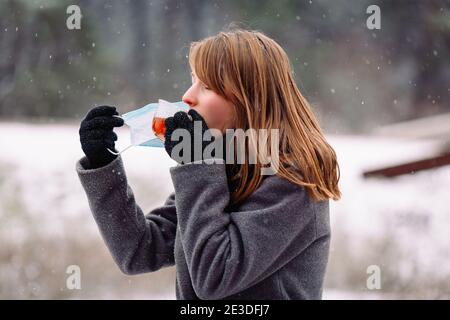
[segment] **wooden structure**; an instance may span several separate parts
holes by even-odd
[[[380,136],[384,136],[415,139],[434,139],[442,142],[442,148],[436,154],[429,156],[425,156],[421,159],[390,166],[383,167],[368,171],[363,172],[364,178],[375,177],[393,177],[405,174],[411,174],[422,170],[426,170],[439,167],[446,165],[450,165],[450,113],[446,114],[423,118],[405,122],[398,123],[377,129],[374,134]]]

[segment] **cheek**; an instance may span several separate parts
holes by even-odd
[[[226,100],[219,96],[220,97],[212,97],[206,101],[205,100],[203,105],[199,106],[198,110],[202,115],[210,128],[214,128],[222,130],[227,128],[231,126],[230,122],[231,122],[233,112],[232,105]]]
[[[227,103],[221,102],[211,107],[211,122],[214,123],[213,127],[222,130],[232,127],[231,126],[232,110],[232,106],[228,105]]]
[[[220,105],[216,104],[216,105],[211,107],[211,116],[213,120],[217,123],[221,123],[222,122],[227,118],[227,114],[226,109],[223,105]]]

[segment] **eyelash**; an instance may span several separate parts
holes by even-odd
[[[207,90],[212,90],[208,87],[203,83],[202,82],[202,87]],[[191,80],[192,84],[194,84],[194,80],[192,79],[194,79],[191,73]]]

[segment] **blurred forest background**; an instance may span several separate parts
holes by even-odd
[[[171,101],[178,101],[191,82],[186,58],[190,42],[216,33],[234,21],[247,28],[261,30],[279,42],[289,55],[301,90],[316,108],[325,128],[333,132],[366,132],[382,124],[450,111],[448,100],[450,93],[450,20],[449,1],[437,0],[422,1],[418,0],[376,1],[381,8],[381,30],[368,30],[366,8],[375,1],[314,0],[253,1],[243,0],[215,1],[199,0],[121,1],[1,0],[0,5],[0,117],[9,119],[26,118],[42,119],[81,118],[92,105],[106,102],[117,105],[121,113],[163,97]],[[77,4],[82,12],[81,30],[68,30],[66,26],[66,7],[71,4]]]
[[[264,0],[192,1],[170,0],[0,0],[0,299],[29,298],[33,299],[120,298],[175,299],[175,266],[154,273],[133,277],[122,275],[110,256],[91,215],[86,198],[75,171],[75,163],[82,155],[78,137],[79,122],[91,107],[102,104],[114,105],[123,113],[157,100],[179,101],[191,82],[187,57],[190,43],[221,31],[232,23],[245,28],[259,30],[276,40],[289,55],[300,90],[310,102],[338,156],[342,174],[340,183],[344,198],[331,205],[333,235],[324,298],[450,298],[450,252],[449,244],[450,213],[447,199],[450,186],[450,166],[387,180],[361,178],[364,169],[434,153],[435,143],[373,138],[371,132],[392,123],[450,112],[450,0],[407,0],[385,1],[361,0]],[[162,203],[173,188],[168,170],[173,164],[164,151],[151,148],[132,148],[123,155],[129,182],[141,207],[146,211]],[[368,290],[366,268],[375,264],[382,270],[382,290]],[[79,265],[82,273],[82,290],[70,290],[66,284],[69,265]],[[79,5],[82,16],[80,30],[69,30],[66,25],[68,5]],[[381,30],[369,30],[366,25],[368,5],[381,7]],[[119,128],[118,150],[125,148],[127,132]]]

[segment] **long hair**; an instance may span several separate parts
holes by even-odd
[[[278,129],[279,135],[277,175],[306,188],[312,200],[340,199],[341,193],[338,186],[339,176],[339,168],[335,152],[327,142],[315,116],[309,104],[297,87],[287,54],[275,41],[261,32],[238,29],[220,32],[216,35],[191,43],[189,55],[189,63],[199,79],[212,90],[232,103],[235,108],[235,129],[268,129]],[[256,190],[264,178],[261,174],[262,165],[259,161],[255,164],[243,163],[230,172],[229,178],[235,187],[231,190],[231,204],[240,203]],[[255,148],[257,143],[247,136],[249,148]],[[265,146],[270,146],[272,142],[269,134]]]

